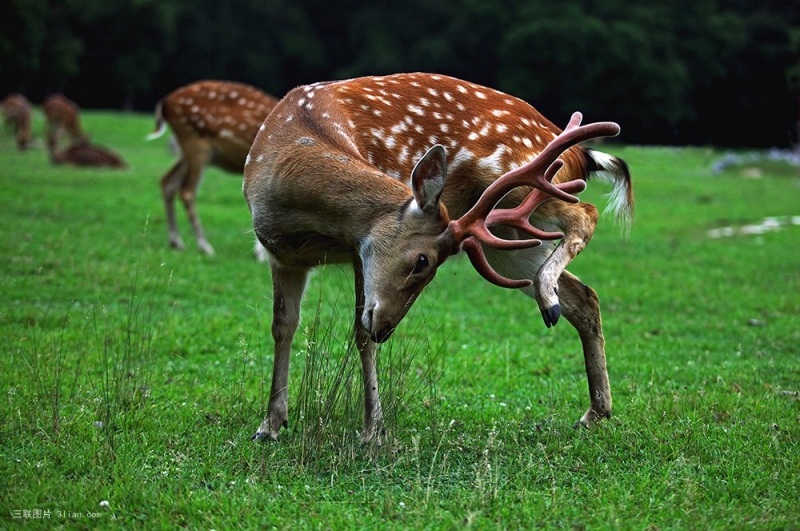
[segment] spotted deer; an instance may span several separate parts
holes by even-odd
[[[151,140],[162,136],[166,130],[166,122],[170,125],[180,147],[180,157],[161,179],[161,186],[168,224],[170,246],[177,249],[184,249],[184,244],[178,232],[175,215],[175,196],[179,193],[189,218],[200,250],[210,255],[214,255],[214,249],[207,240],[196,209],[196,197],[205,167],[212,165],[229,172],[242,174],[245,160],[257,131],[267,115],[277,103],[277,99],[249,85],[224,81],[199,81],[177,89],[161,100],[156,106],[156,131],[146,137]]]
[[[52,94],[46,98],[42,105],[46,120],[46,141],[48,150],[52,153],[57,151],[61,136],[66,133],[73,143],[87,143],[89,139],[82,129],[80,121],[80,109],[77,104],[62,94]]]
[[[591,404],[578,423],[585,426],[611,414],[612,406],[598,298],[594,290],[564,269],[590,240],[599,216],[594,205],[580,202],[573,194],[583,190],[589,178],[599,178],[613,184],[609,208],[628,224],[633,210],[633,192],[628,166],[619,158],[576,145],[584,140],[618,134],[619,126],[608,122],[580,126],[582,116],[576,112],[563,132],[526,102],[489,88],[441,75],[415,73],[312,84],[293,89],[266,119],[255,139],[245,165],[243,189],[259,244],[266,248],[272,272],[274,363],[268,411],[253,439],[276,439],[288,422],[287,390],[290,349],[299,320],[301,301],[309,270],[323,263],[351,262],[355,273],[355,342],[361,357],[365,408],[362,441],[379,440],[384,425],[376,371],[376,345],[387,340],[444,261],[463,249],[480,275],[498,286],[519,289],[536,300],[547,328],[556,324],[561,315],[575,327],[582,343]],[[541,240],[561,242],[541,245]]]
[[[17,144],[18,149],[22,151],[27,149],[30,141],[31,131],[31,122],[32,106],[29,100],[22,94],[15,93],[7,96],[2,102],[2,107],[5,117],[5,123],[7,129],[13,130]]]

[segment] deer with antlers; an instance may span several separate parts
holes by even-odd
[[[5,117],[6,128],[13,130],[17,142],[17,146],[20,151],[27,149],[30,140],[31,132],[31,122],[32,106],[29,100],[21,94],[15,93],[7,96],[2,102],[2,107]]]
[[[168,224],[170,245],[178,250],[185,247],[178,231],[175,215],[175,196],[179,193],[189,218],[200,250],[210,255],[214,255],[214,249],[207,240],[196,209],[197,192],[205,167],[212,165],[229,172],[241,174],[245,160],[258,129],[267,115],[277,103],[277,99],[251,86],[239,83],[223,81],[201,81],[177,89],[161,100],[156,106],[156,130],[146,138],[150,140],[163,136],[168,122],[177,140],[181,151],[179,158],[161,179],[161,186]]]
[[[82,129],[80,121],[80,108],[74,101],[61,94],[52,94],[46,98],[42,105],[46,120],[46,141],[48,150],[52,153],[57,151],[61,136],[66,133],[74,144],[87,143],[89,139]]]
[[[244,170],[244,190],[258,241],[268,251],[274,293],[272,332],[275,345],[272,385],[267,414],[253,438],[275,439],[288,422],[287,389],[291,342],[299,322],[301,300],[310,269],[322,263],[351,262],[355,273],[355,341],[361,357],[365,413],[361,439],[370,442],[381,433],[383,420],[376,370],[376,346],[388,339],[445,260],[463,249],[480,275],[498,286],[519,289],[536,300],[547,327],[555,325],[562,314],[577,330],[583,347],[591,405],[578,422],[584,426],[611,415],[612,402],[607,370],[597,293],[564,269],[590,240],[598,220],[597,208],[574,197],[592,177],[613,183],[610,208],[626,223],[632,214],[633,194],[628,166],[619,158],[576,145],[589,139],[619,134],[619,126],[610,122],[580,125],[581,115],[576,112],[563,132],[524,101],[486,87],[440,75],[417,73],[314,84],[293,89],[266,119],[255,139]]]

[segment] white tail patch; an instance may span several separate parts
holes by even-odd
[[[167,129],[166,122],[161,122],[157,131],[149,134],[145,137],[145,140],[148,141],[154,140],[163,136]]]
[[[603,214],[612,214],[620,225],[626,234],[630,229],[633,211],[633,204],[630,199],[631,186],[629,170],[626,164],[616,157],[599,151],[586,150],[598,169],[591,173],[591,177],[599,179],[612,185],[612,190],[607,194],[608,202]]]

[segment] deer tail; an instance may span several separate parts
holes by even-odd
[[[613,214],[625,233],[629,231],[631,225],[635,204],[630,171],[626,162],[620,158],[598,151],[586,149],[587,157],[589,178],[596,178],[611,185],[612,189],[607,195],[608,203],[603,213]]]
[[[148,141],[156,139],[161,137],[165,133],[167,129],[163,114],[163,99],[157,103],[155,110],[155,117],[156,121],[155,126],[155,131],[149,134],[144,138]]]

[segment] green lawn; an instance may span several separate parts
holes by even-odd
[[[197,204],[216,257],[199,254],[182,210],[179,215],[186,251],[169,250],[158,181],[173,160],[164,140],[145,143],[142,138],[153,129],[152,117],[89,111],[83,121],[95,141],[118,150],[131,166],[123,171],[51,167],[42,147],[19,154],[10,135],[0,136],[0,238],[3,304],[0,308],[0,528],[41,528],[336,529],[356,528],[463,529],[799,529],[800,469],[800,229],[789,217],[800,216],[800,169],[770,163],[760,171],[737,167],[713,174],[714,150],[606,146],[631,164],[638,208],[630,237],[622,238],[610,219],[604,219],[587,249],[569,269],[596,289],[601,298],[615,416],[588,430],[571,427],[589,405],[579,340],[566,321],[546,330],[532,299],[486,284],[462,257],[444,266],[382,351],[379,368],[389,429],[383,446],[360,447],[360,371],[347,346],[353,294],[350,270],[332,266],[315,274],[307,292],[301,333],[296,337],[290,387],[291,427],[277,444],[249,441],[264,414],[271,370],[271,284],[268,270],[252,257],[252,235],[239,177],[208,170]],[[711,238],[708,231],[757,223],[773,215],[786,224],[776,231]],[[604,185],[595,182],[581,198],[603,205]]]

